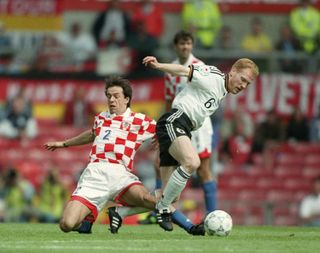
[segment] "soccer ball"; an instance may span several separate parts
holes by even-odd
[[[215,210],[207,215],[204,222],[204,225],[206,233],[211,236],[213,235],[222,236],[228,236],[230,233],[232,229],[232,219],[230,215],[226,212],[222,210]]]

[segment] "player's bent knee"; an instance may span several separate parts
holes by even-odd
[[[182,166],[186,169],[191,173],[197,170],[200,166],[200,161],[199,157],[194,157],[194,158],[187,161],[187,162]]]
[[[193,167],[195,171],[196,170],[200,167],[201,163],[200,159],[199,158],[198,156],[194,161]]]
[[[75,224],[65,219],[61,219],[59,225],[60,229],[64,232],[69,232],[73,230],[75,226]]]

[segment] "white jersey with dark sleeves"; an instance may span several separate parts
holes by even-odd
[[[181,109],[189,118],[193,124],[193,130],[198,129],[204,122],[205,118],[213,114],[218,108],[221,102],[226,95],[227,91],[225,87],[225,75],[220,70],[213,66],[203,65],[190,65],[191,73],[188,84],[175,98],[172,105],[172,108]]]

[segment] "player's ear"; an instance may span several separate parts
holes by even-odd
[[[130,99],[129,97],[125,97],[126,103],[128,106]]]

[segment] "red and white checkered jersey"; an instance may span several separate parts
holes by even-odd
[[[107,112],[102,112],[95,117],[93,128],[92,130],[96,136],[90,153],[90,162],[105,162],[121,164],[125,166],[128,170],[132,170],[134,157],[137,150],[144,141],[154,136],[156,127],[156,122],[152,119],[141,113],[132,112],[129,107],[123,115],[111,115]]]
[[[187,81],[187,77],[175,76],[169,74],[165,74],[165,100],[173,100],[178,93],[186,86]],[[190,54],[188,59],[184,65],[182,66],[197,65],[204,65],[204,63],[193,55],[194,54]],[[179,59],[175,59],[172,63],[176,64],[180,64]]]

